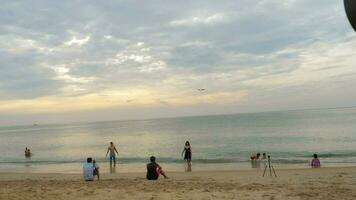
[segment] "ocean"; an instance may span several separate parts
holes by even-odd
[[[105,154],[110,141],[114,142],[119,152],[116,172],[143,172],[150,156],[154,155],[163,168],[169,171],[184,171],[184,162],[181,154],[186,140],[190,141],[193,153],[192,170],[220,170],[251,169],[251,163],[249,159],[252,154],[267,152],[271,157],[275,169],[293,167],[308,167],[311,158],[314,153],[318,154],[323,166],[356,166],[356,108],[339,108],[337,109],[323,109],[239,114],[140,120],[81,123],[51,125],[0,127],[0,172],[25,172],[80,173],[87,157],[93,157],[98,163],[102,172],[109,172],[109,162]],[[34,155],[29,159],[24,156],[24,148],[29,147]]]

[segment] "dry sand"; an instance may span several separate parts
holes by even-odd
[[[293,169],[277,170],[277,178],[269,176],[262,178],[262,170],[231,171],[189,172],[191,173],[175,172],[167,172],[171,179],[161,179],[157,181],[146,181],[144,173],[129,173],[103,174],[101,181],[87,182],[82,181],[81,174],[38,174],[0,173],[0,199],[12,200],[13,199],[26,200],[45,199],[58,200],[83,199],[90,200],[113,199],[117,200],[128,199],[152,200],[165,199],[249,199],[278,200],[293,199],[298,200],[319,199],[323,200],[334,199],[343,199],[356,200],[356,167],[338,168],[302,169]]]

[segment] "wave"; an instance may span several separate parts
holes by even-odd
[[[348,152],[344,153],[324,153],[318,154],[319,157],[326,158],[342,157],[356,157],[356,152]]]
[[[16,160],[0,160],[0,164],[58,164],[83,163],[87,160],[84,159],[70,160],[48,160],[42,159],[44,160],[30,159],[20,159]],[[234,159],[198,159],[194,159],[195,164],[196,163],[203,163],[201,164],[208,163],[230,163],[241,162],[241,161]],[[117,158],[117,162],[120,163],[148,163],[150,159],[146,158]],[[157,162],[164,163],[183,163],[184,161],[183,159],[173,158],[157,158]],[[95,158],[96,162],[102,163],[103,162],[108,162],[109,158]]]
[[[334,153],[328,152],[319,152],[321,153],[315,152],[268,152],[267,155],[271,155],[271,156],[285,159],[286,158],[298,158],[302,159],[303,158],[307,159],[311,159],[314,153],[317,153],[318,157],[321,158],[345,158],[352,157],[356,158],[356,152],[352,151],[348,152],[332,152]]]

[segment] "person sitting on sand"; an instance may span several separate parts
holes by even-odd
[[[311,162],[311,167],[314,168],[319,168],[321,166],[320,161],[318,158],[318,156],[319,155],[315,154],[314,153],[313,158]]]
[[[86,162],[83,166],[83,176],[85,181],[92,181],[94,180],[94,176],[97,176],[98,181],[99,179],[99,167],[95,162],[94,160],[94,163],[91,157],[87,158],[87,164]]]
[[[112,167],[112,162],[114,162],[114,168],[116,165],[116,152],[118,155],[118,152],[113,142],[110,142],[110,145],[107,150],[106,155],[107,156],[110,151],[110,167]]]
[[[147,171],[146,178],[149,180],[157,180],[161,173],[164,177],[164,178],[168,178],[163,171],[161,166],[160,165],[156,163],[156,158],[153,156],[151,156],[150,159],[150,163],[147,164]]]

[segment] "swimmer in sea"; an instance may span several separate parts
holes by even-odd
[[[32,154],[31,153],[30,149],[26,147],[25,150],[25,157],[28,157],[26,158],[31,157]]]

